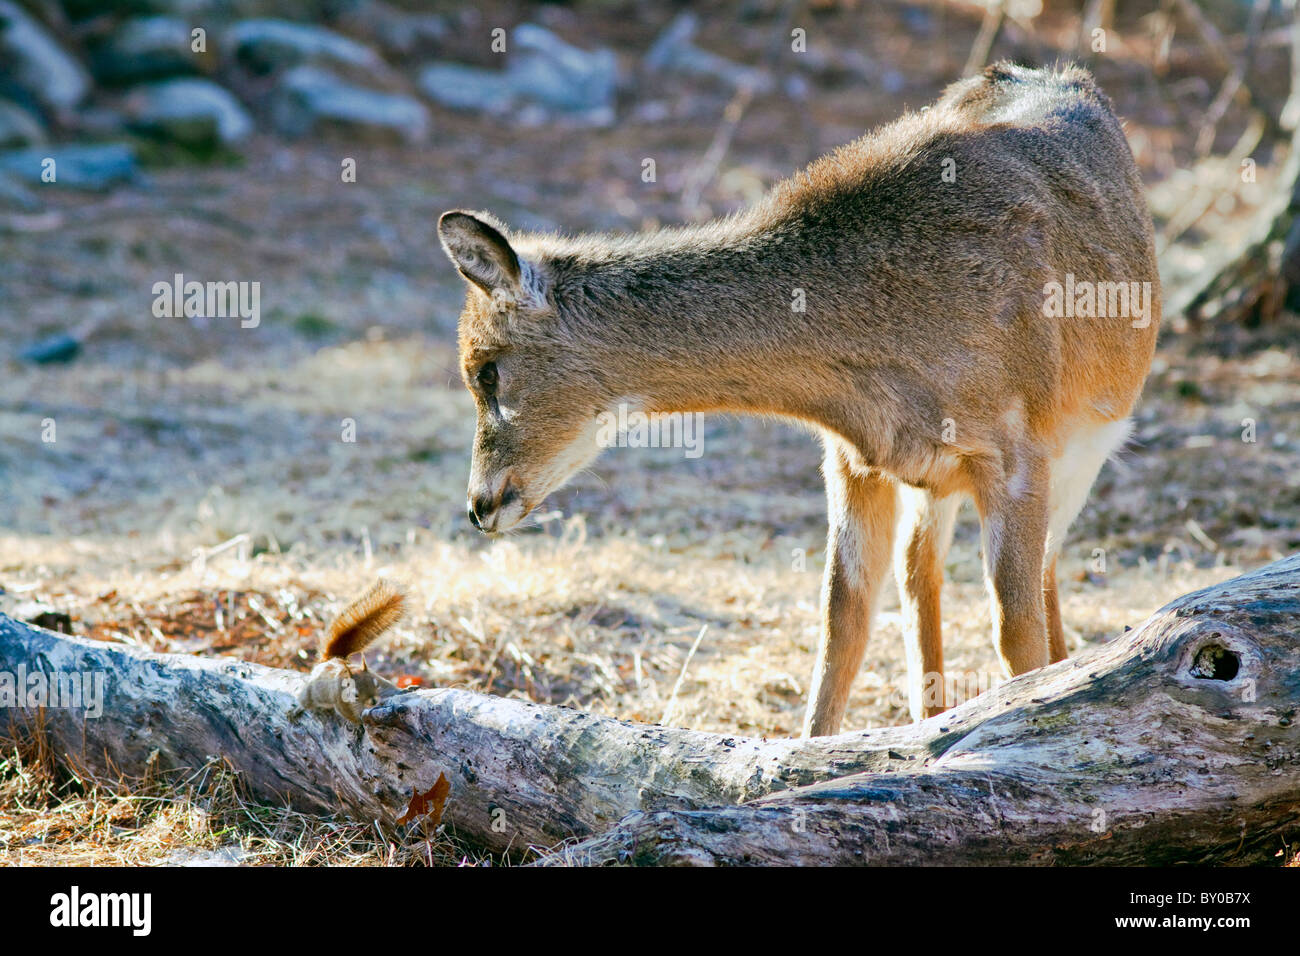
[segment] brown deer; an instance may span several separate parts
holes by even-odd
[[[1161,315],[1151,221],[1134,161],[1109,100],[1082,68],[1039,71],[1000,63],[947,89],[938,102],[842,147],[780,184],[754,207],[723,220],[632,236],[519,234],[484,213],[448,212],[438,222],[441,244],[469,285],[458,338],[465,382],[477,401],[477,425],[469,486],[469,519],[484,532],[508,531],[598,453],[596,418],[625,402],[646,413],[739,412],[779,416],[812,425],[823,437],[829,520],[820,641],[804,727],[805,736],[837,733],[891,559],[901,595],[912,716],[918,720],[944,710],[940,601],[943,563],[960,499],[971,496],[979,514],[997,654],[1011,676],[1066,657],[1055,576],[1056,556],[1104,461],[1127,440],[1129,416],[1150,365]]]

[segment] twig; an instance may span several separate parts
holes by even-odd
[[[1290,133],[1290,148],[1276,181],[1285,185],[1285,192],[1276,198],[1272,209],[1257,217],[1253,236],[1245,243],[1243,251],[1230,256],[1211,273],[1212,277],[1193,293],[1179,309],[1193,321],[1203,319],[1208,305],[1216,304],[1215,315],[1239,318],[1253,311],[1262,320],[1275,316],[1281,307],[1289,282],[1284,273],[1285,265],[1278,262],[1270,251],[1294,224],[1296,212],[1293,191],[1295,183],[1300,179],[1300,18],[1295,17],[1293,9],[1290,96],[1282,111],[1279,126]]]
[[[1245,84],[1245,68],[1243,64],[1251,61],[1263,21],[1270,5],[1270,0],[1254,0],[1246,31],[1246,45],[1242,58],[1238,59],[1225,49],[1224,53],[1233,63],[1216,96],[1207,109],[1195,142],[1196,156],[1203,157],[1209,154],[1214,144],[1218,126],[1229,105],[1239,94]],[[1246,102],[1251,101],[1250,90],[1245,89]]]
[[[756,75],[742,84],[724,109],[722,119],[705,154],[688,176],[682,194],[682,206],[687,217],[694,218],[701,212],[701,200],[703,191],[716,175],[745,113],[756,94]],[[774,33],[765,58],[764,67],[770,73],[778,62],[796,12],[803,0],[787,0],[782,9],[777,28]]]
[[[1174,10],[1174,0],[1162,0],[1159,10],[1152,15],[1154,46],[1152,65],[1152,72],[1157,76],[1164,76],[1168,69],[1173,40],[1177,26]]]
[[[1208,20],[1194,0],[1174,0],[1177,9],[1192,23],[1204,45],[1215,60],[1217,65],[1229,77],[1224,81],[1226,86],[1237,67],[1237,63],[1222,35],[1214,24]],[[1252,95],[1249,87],[1243,82],[1238,82],[1232,91],[1230,101],[1236,100],[1245,110],[1254,108]]]
[[[688,216],[694,217],[700,210],[702,191],[714,177],[726,154],[745,111],[753,100],[755,90],[752,84],[747,82],[739,88],[724,110],[722,121],[716,130],[713,138],[701,161],[694,167],[683,190],[682,204]]]
[[[1193,519],[1188,519],[1185,523],[1185,528],[1194,539],[1210,552],[1218,552],[1218,545],[1209,537],[1201,526]]]
[[[963,77],[971,76],[984,67],[1005,18],[1005,0],[988,0],[984,17],[962,73]]]
[[[1087,47],[1087,40],[1095,29],[1099,28],[1106,29],[1111,23],[1113,19],[1115,0],[1089,0],[1081,18],[1079,31],[1075,38],[1074,51],[1076,56]]]
[[[1267,124],[1262,114],[1255,110],[1248,126],[1232,149],[1224,159],[1224,166],[1228,171],[1222,179],[1214,176],[1214,182],[1208,186],[1201,186],[1199,180],[1194,193],[1181,207],[1178,214],[1167,223],[1157,242],[1157,254],[1161,255],[1206,214],[1221,194],[1235,191],[1241,180],[1237,172],[1243,159],[1247,158],[1262,139]],[[1222,181],[1228,181],[1230,188],[1223,188]]]
[[[708,628],[708,624],[704,624],[701,628],[683,664],[680,674],[671,691],[660,721],[660,725],[666,725],[676,698],[684,681],[688,668]]]
[[[1233,58],[1221,34],[1213,23],[1209,21],[1194,0],[1174,0],[1175,6],[1195,28],[1203,43],[1215,60],[1219,68],[1225,72],[1231,72],[1234,66]]]

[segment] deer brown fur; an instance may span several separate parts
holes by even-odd
[[[623,402],[643,412],[739,412],[779,416],[811,425],[822,434],[829,517],[821,645],[815,665],[804,733],[837,731],[888,567],[894,567],[902,602],[912,714],[917,719],[943,711],[939,593],[957,503],[970,495],[980,515],[997,653],[1008,674],[1023,673],[1066,655],[1056,593],[1055,563],[1063,538],[1105,459],[1128,438],[1128,419],[1150,365],[1161,312],[1150,217],[1135,164],[1109,100],[1081,68],[1039,71],[1000,63],[949,88],[938,102],[840,148],[778,185],[754,207],[721,220],[638,236],[516,234],[486,213],[447,212],[438,226],[444,248],[470,284],[459,330],[463,375],[478,404],[469,494],[471,521],[488,532],[510,529],[597,453],[596,417]]]

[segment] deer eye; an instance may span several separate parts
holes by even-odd
[[[476,381],[486,394],[490,394],[494,392],[498,382],[498,373],[495,363],[489,362],[483,366],[478,372],[476,376]]]

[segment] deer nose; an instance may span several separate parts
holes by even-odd
[[[518,500],[520,495],[511,478],[507,477],[496,493],[482,493],[469,496],[468,516],[472,526],[481,531],[490,532],[495,529],[495,515],[507,506]]]
[[[481,494],[470,499],[468,510],[469,518],[474,527],[479,530],[484,530],[483,523],[495,509],[495,505],[491,497]]]

